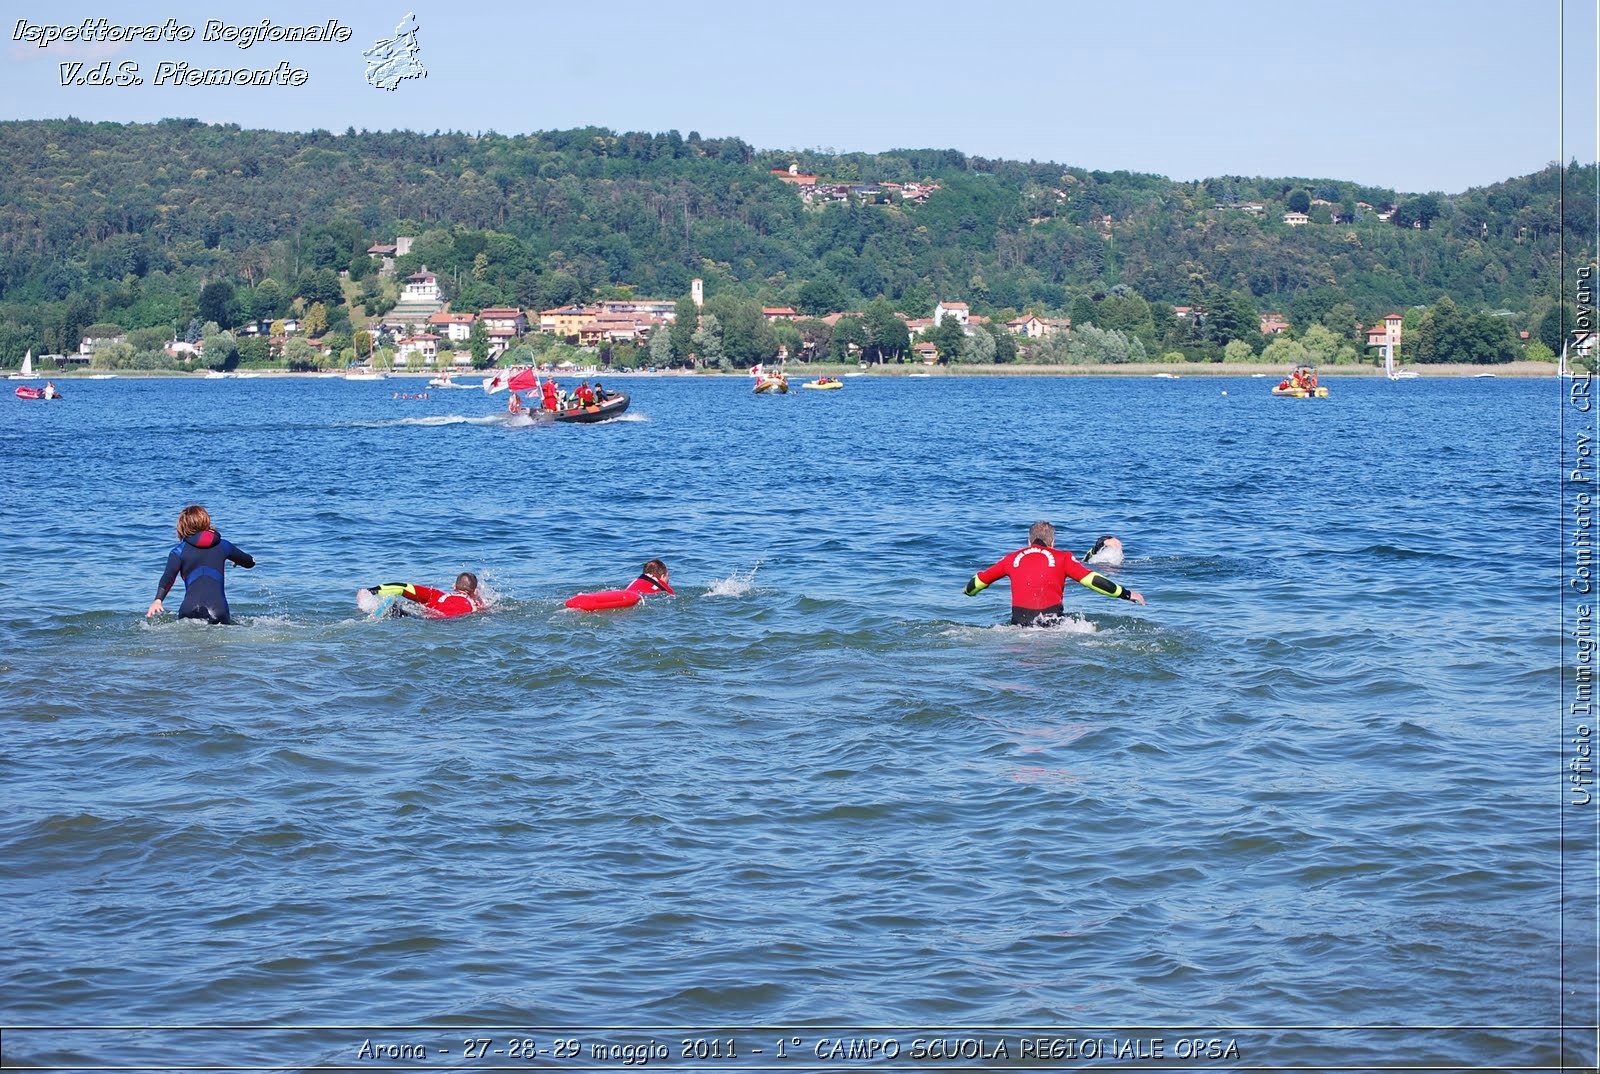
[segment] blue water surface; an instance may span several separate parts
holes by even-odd
[[[49,1025],[919,1026],[1469,1027],[1432,1046],[1443,1063],[1552,1063],[1553,1046],[1497,1029],[1558,1023],[1558,814],[1550,772],[1559,722],[1557,382],[1334,380],[1328,401],[1277,400],[1255,379],[864,377],[837,391],[754,397],[743,378],[615,380],[634,397],[625,419],[595,426],[509,427],[500,397],[387,383],[307,379],[69,382],[61,403],[5,402],[0,423],[8,609],[0,624],[4,812],[0,819],[0,1023]],[[967,599],[963,582],[1024,540],[1034,519],[1053,519],[1067,547],[1118,534],[1129,557],[1112,575],[1149,598],[1143,609],[1078,588],[1056,629],[1009,628],[1004,584]],[[228,573],[236,627],[144,619],[182,507],[193,501],[260,565]],[[355,589],[390,580],[441,586],[476,570],[494,599],[490,613],[453,621],[366,620]],[[572,592],[625,585],[654,556],[668,560],[679,596],[588,616],[561,606]],[[1330,1054],[1373,1066],[1394,1060],[1393,1039],[1353,1033]],[[1310,1032],[1256,1034],[1256,1062],[1299,1062]],[[171,1062],[198,1062],[174,1037]]]

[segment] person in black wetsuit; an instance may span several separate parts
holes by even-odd
[[[224,571],[228,560],[246,569],[255,567],[254,558],[222,538],[212,526],[210,517],[204,506],[190,505],[179,514],[176,530],[179,542],[171,551],[157,590],[157,595],[147,611],[147,619],[164,611],[162,601],[180,574],[185,584],[185,594],[178,613],[181,618],[201,619],[213,623],[227,624],[231,622],[224,586]]]

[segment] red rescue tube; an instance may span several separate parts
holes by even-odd
[[[631,607],[641,600],[641,594],[624,590],[610,590],[590,593],[581,593],[570,598],[565,603],[567,607],[585,611],[596,611]]]

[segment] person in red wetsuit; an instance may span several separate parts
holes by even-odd
[[[669,585],[669,570],[661,559],[652,559],[643,565],[640,576],[627,587],[626,591],[643,595],[663,593],[675,596],[675,592]]]
[[[453,591],[447,593],[433,588],[405,583],[387,583],[369,588],[368,592],[378,596],[400,596],[423,605],[430,615],[441,618],[456,617],[473,613],[485,608],[486,604],[477,594],[478,580],[475,574],[463,571],[456,580]]]
[[[1042,521],[1030,527],[1028,546],[1003,557],[992,566],[975,574],[964,590],[967,596],[975,595],[1003,577],[1010,577],[1012,592],[1012,625],[1029,626],[1060,617],[1064,609],[1063,591],[1066,580],[1070,579],[1105,595],[1145,604],[1144,596],[1085,567],[1070,552],[1054,548],[1055,531],[1051,523]]]
[[[542,388],[542,401],[544,410],[554,411],[558,409],[558,388],[553,376],[544,382]]]

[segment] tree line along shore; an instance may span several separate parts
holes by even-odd
[[[109,370],[389,365],[432,326],[393,321],[414,274],[434,274],[444,310],[464,317],[513,308],[532,320],[550,311],[663,296],[677,314],[646,330],[585,341],[579,333],[532,331],[451,339],[470,365],[547,360],[646,366],[740,368],[774,359],[995,366],[1205,365],[1211,362],[1372,366],[1374,328],[1390,316],[1404,329],[1399,358],[1411,369],[1460,362],[1496,367],[1553,360],[1573,337],[1575,316],[1562,282],[1593,260],[1594,204],[1560,197],[1563,181],[1592,188],[1595,166],[1572,163],[1460,193],[1405,193],[1335,179],[1219,177],[1189,182],[1061,164],[988,160],[942,149],[863,154],[759,151],[738,139],[585,129],[531,134],[253,131],[186,120],[125,124],[66,121],[0,122],[0,146],[31,165],[0,177],[0,364],[14,367],[29,350]],[[693,279],[704,281],[692,329],[682,316]],[[965,308],[959,335],[937,312]]]

